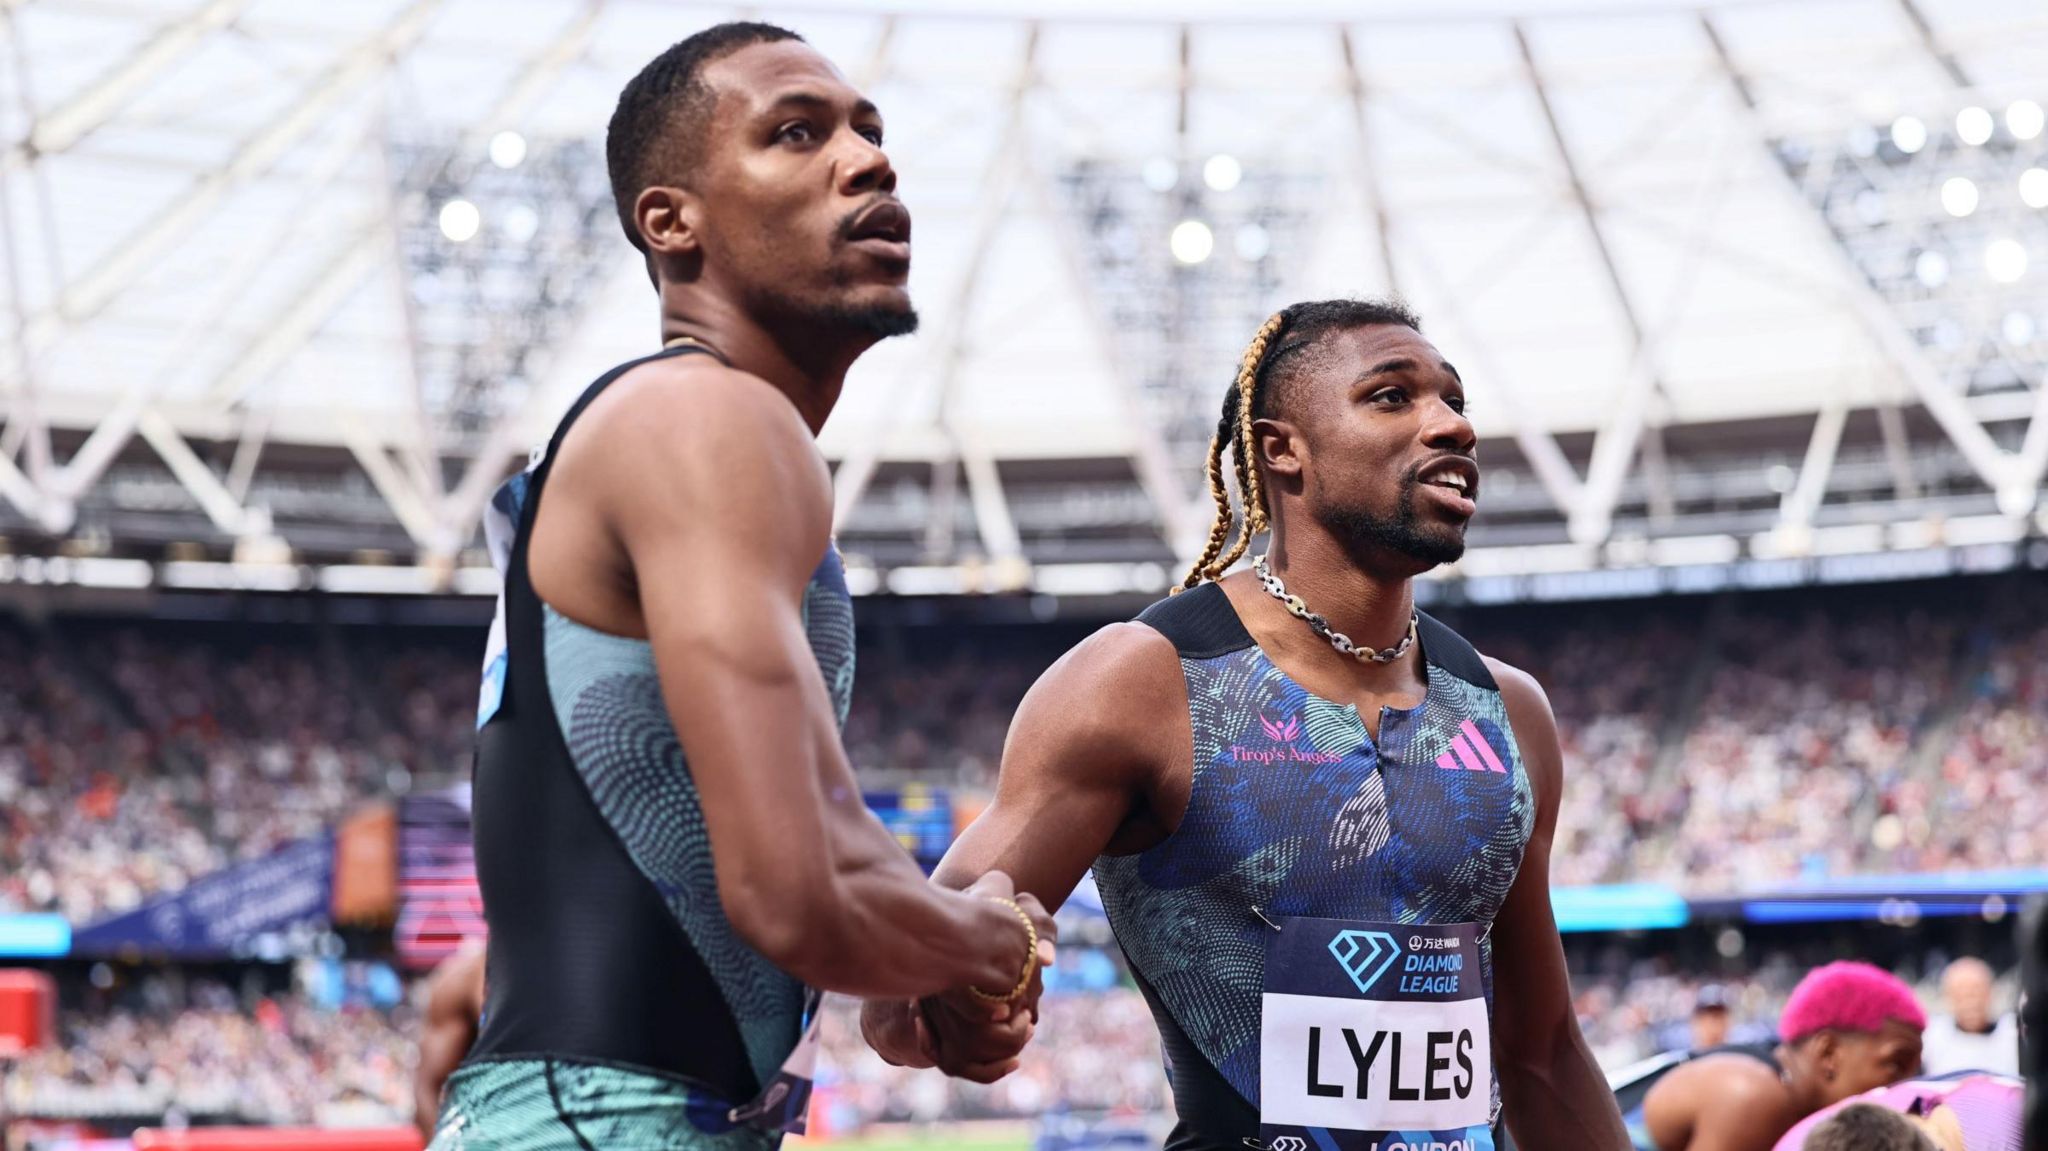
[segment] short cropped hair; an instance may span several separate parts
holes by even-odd
[[[687,178],[702,158],[705,132],[716,103],[715,94],[702,78],[704,67],[743,48],[762,43],[804,40],[798,33],[771,24],[741,21],[720,24],[699,32],[669,47],[643,68],[624,88],[608,126],[606,145],[608,173],[619,218],[630,242],[644,253],[647,249],[634,220],[634,205],[642,190],[671,178]]]
[[[1845,961],[1827,964],[1808,973],[1794,989],[1781,1014],[1779,1032],[1782,1041],[1793,1044],[1822,1031],[1877,1033],[1888,1020],[1897,1020],[1917,1031],[1925,1029],[1927,1016],[1908,986],[1895,976],[1868,963]]]

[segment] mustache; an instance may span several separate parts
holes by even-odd
[[[1437,453],[1413,465],[1403,476],[1405,482],[1419,482],[1420,472],[1446,459],[1459,459],[1469,462],[1476,468],[1478,467],[1476,452],[1445,451]]]

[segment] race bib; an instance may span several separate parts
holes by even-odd
[[[1492,1068],[1489,1017],[1483,989],[1477,924],[1407,925],[1309,918],[1283,919],[1267,958],[1262,1011],[1261,1068],[1261,1140],[1270,1151],[1491,1151]]]

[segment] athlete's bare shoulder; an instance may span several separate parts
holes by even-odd
[[[627,371],[591,402],[562,440],[535,519],[527,566],[536,591],[547,603],[577,621],[617,634],[645,635],[639,593],[642,569],[672,571],[713,564],[780,587],[801,588],[825,550],[830,532],[830,472],[795,404],[766,380],[695,353],[649,361]]]
[[[1485,665],[1493,675],[1502,695],[1511,707],[1539,707],[1547,714],[1551,710],[1548,698],[1539,681],[1532,674],[1493,656],[1482,656]]]
[[[1755,1123],[1765,1136],[1789,1126],[1790,1095],[1776,1069],[1759,1059],[1736,1053],[1720,1053],[1701,1056],[1667,1073],[1644,1098],[1645,1119],[1660,1147],[1682,1147],[1732,1121]]]
[[[1134,801],[1156,828],[1126,826],[1113,847],[1130,838],[1155,838],[1173,828],[1185,806],[1192,758],[1192,735],[1184,675],[1173,642],[1148,624],[1125,622],[1105,626],[1074,647],[1040,677],[1018,708],[1004,753],[1004,782],[1016,771],[1016,784],[1119,793]]]
[[[1042,676],[1039,684],[1086,692],[1115,711],[1129,711],[1132,705],[1163,704],[1177,706],[1184,701],[1184,683],[1174,645],[1164,634],[1146,624],[1127,620],[1102,627],[1066,653]]]
[[[587,453],[628,465],[688,466],[692,460],[757,461],[757,465],[801,465],[829,483],[823,459],[794,402],[760,376],[724,364],[710,355],[681,355],[645,362],[629,370],[590,405],[570,437],[598,446]]]

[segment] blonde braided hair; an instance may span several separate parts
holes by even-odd
[[[1288,313],[1284,310],[1269,317],[1253,337],[1242,356],[1235,381],[1226,396],[1223,415],[1209,450],[1207,469],[1210,493],[1217,509],[1206,546],[1176,591],[1194,588],[1204,580],[1217,580],[1247,551],[1253,538],[1269,526],[1263,487],[1255,461],[1256,448],[1253,434],[1255,391],[1269,349],[1287,323]],[[1223,479],[1223,458],[1227,439],[1235,444],[1234,468],[1239,490],[1244,493],[1246,506],[1234,544],[1230,543],[1234,518],[1229,492]]]
[[[1216,513],[1205,548],[1175,592],[1192,589],[1205,580],[1217,580],[1249,549],[1254,537],[1270,528],[1267,495],[1257,463],[1257,450],[1253,427],[1260,400],[1261,377],[1275,374],[1278,366],[1333,331],[1387,324],[1401,325],[1420,333],[1420,320],[1398,299],[1371,300],[1339,299],[1295,303],[1270,316],[1255,334],[1242,355],[1235,380],[1225,397],[1207,460],[1207,478]],[[1235,445],[1233,465],[1238,489],[1246,501],[1242,518],[1235,517],[1223,471],[1223,457],[1227,446]],[[1241,529],[1233,542],[1233,523]]]

